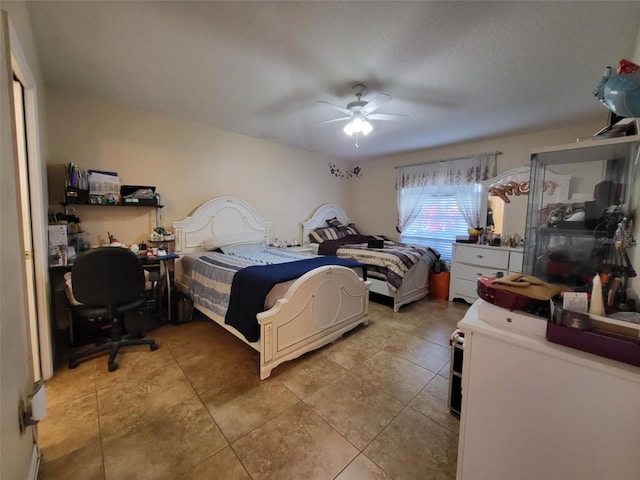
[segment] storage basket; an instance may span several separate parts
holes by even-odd
[[[441,271],[440,273],[431,272],[430,277],[429,290],[431,298],[446,300],[448,299],[449,294],[450,272],[445,271]]]

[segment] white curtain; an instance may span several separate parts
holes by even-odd
[[[497,168],[496,161],[496,153],[481,153],[462,158],[396,168],[396,182],[398,213],[398,229],[401,233],[403,228],[414,220],[427,196],[436,194],[445,187],[452,188],[460,211],[469,227],[476,227],[483,226],[484,221],[480,219],[482,200],[479,186],[482,181],[495,176]]]
[[[396,175],[396,183],[398,214],[398,220],[397,231],[402,232],[405,226],[413,222],[430,192],[438,185],[440,166],[439,162],[397,168]]]

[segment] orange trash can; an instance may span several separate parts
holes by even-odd
[[[450,272],[446,271],[437,273],[431,272],[430,277],[429,290],[431,298],[446,300],[448,300],[449,288],[450,276]]]

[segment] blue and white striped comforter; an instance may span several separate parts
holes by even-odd
[[[288,262],[309,258],[310,257],[285,250],[266,247],[257,247],[256,249],[235,253],[225,254],[210,252],[197,258],[194,262],[189,286],[190,294],[195,304],[203,307],[225,318],[227,312],[233,278],[238,270],[254,265],[264,265]]]

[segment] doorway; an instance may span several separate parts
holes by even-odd
[[[18,157],[18,168],[20,201],[22,206],[22,220],[23,246],[27,288],[28,318],[33,370],[35,380],[41,378],[38,326],[37,317],[35,271],[33,259],[33,240],[31,220],[30,192],[29,181],[29,161],[27,149],[26,126],[26,118],[24,104],[24,87],[14,73],[13,82],[17,153]]]
[[[46,205],[46,186],[43,174],[43,165],[40,148],[38,109],[38,100],[36,82],[11,24],[9,24],[11,59],[11,66],[14,80],[13,86],[17,143],[19,164],[18,173],[19,177],[18,182],[23,240],[22,251],[24,255],[28,304],[28,330],[30,337],[30,349],[34,378],[50,378],[53,374],[53,348],[50,321],[49,292],[49,278],[47,260],[47,247],[48,243]]]

